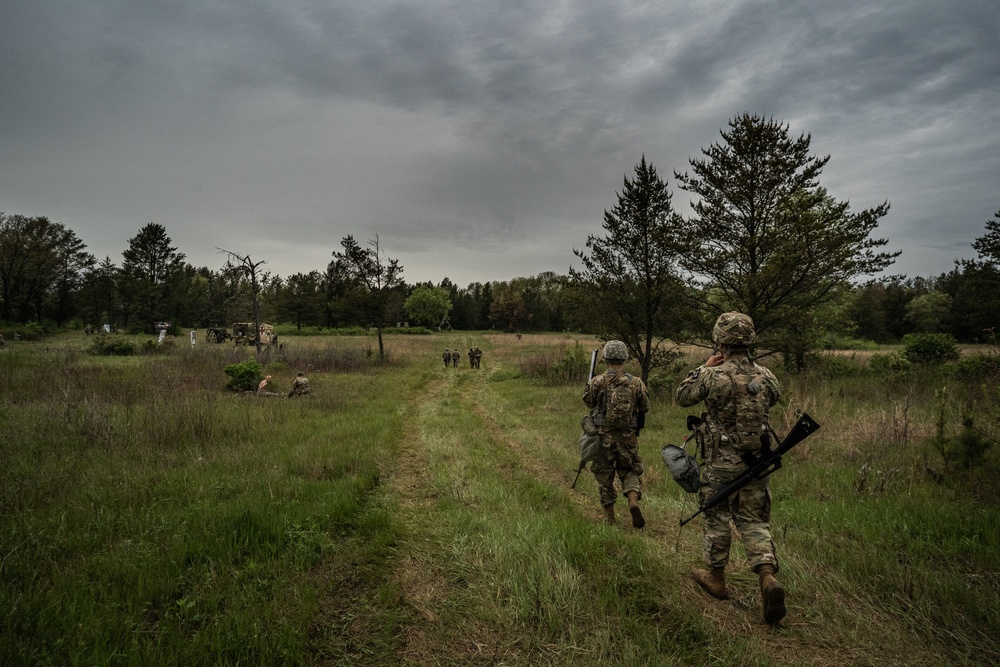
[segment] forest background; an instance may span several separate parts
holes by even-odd
[[[1000,306],[1000,218],[985,223],[984,235],[970,241],[980,258],[955,262],[954,270],[937,276],[907,277],[888,273],[898,254],[879,250],[889,241],[873,235],[889,208],[887,201],[856,213],[821,187],[818,179],[829,157],[809,155],[809,135],[790,136],[787,124],[747,114],[733,118],[719,140],[690,161],[689,171],[674,172],[674,184],[694,197],[693,215],[685,219],[674,211],[668,184],[643,157],[631,178],[626,174],[615,204],[604,211],[603,236],[588,236],[579,270],[458,286],[445,277],[438,283],[407,284],[402,266],[388,257],[376,234],[358,243],[351,235],[342,238],[328,265],[284,277],[267,272],[267,258],[242,255],[238,247],[220,249],[221,268],[192,267],[161,225],[149,222],[127,241],[118,265],[109,256],[99,261],[70,227],[42,216],[0,213],[0,333],[32,340],[64,328],[82,330],[86,324],[132,333],[155,331],[156,323],[170,323],[170,332],[250,321],[282,324],[281,333],[312,333],[355,327],[420,326],[461,330],[590,332],[626,340],[647,378],[651,367],[670,362],[669,341],[703,341],[717,313],[738,309],[754,317],[764,348],[783,353],[785,363],[803,369],[809,353],[817,349],[866,347],[901,341],[906,334],[938,334],[962,343],[982,342],[992,336]]]

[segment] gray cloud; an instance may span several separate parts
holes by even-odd
[[[931,0],[697,0],[686,2],[368,2],[179,0],[171,3],[82,0],[29,3],[0,0],[0,91],[0,211],[52,217],[74,229],[96,255],[118,262],[129,238],[150,221],[162,224],[195,265],[221,266],[215,247],[253,253],[281,275],[324,268],[343,236],[379,236],[411,281],[451,279],[460,284],[567,270],[588,234],[600,233],[602,216],[643,153],[666,178],[715,140],[730,118],[744,110],[785,120],[793,132],[812,134],[814,152],[833,156],[820,182],[858,210],[890,199],[893,208],[877,233],[904,254],[893,271],[926,276],[949,270],[955,259],[974,256],[971,243],[997,208],[1000,167],[1000,18],[989,0],[942,3]],[[688,194],[677,191],[674,204],[684,211]]]

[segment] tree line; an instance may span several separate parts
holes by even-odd
[[[377,236],[363,244],[347,235],[326,268],[282,277],[266,272],[266,260],[219,248],[225,260],[220,268],[193,267],[174,245],[162,224],[149,223],[128,240],[120,262],[94,257],[71,229],[47,218],[0,213],[0,321],[7,327],[30,324],[57,327],[107,324],[129,332],[151,331],[154,322],[167,321],[184,328],[215,326],[255,320],[289,324],[299,328],[372,327],[381,330],[402,322],[436,328],[517,331],[581,331],[624,340],[644,372],[668,360],[676,341],[705,340],[716,314],[738,309],[754,317],[763,348],[781,352],[788,366],[802,368],[810,351],[836,341],[859,339],[888,344],[914,332],[947,334],[964,343],[992,337],[1000,295],[1000,212],[986,224],[986,234],[970,242],[980,257],[955,263],[953,271],[934,277],[876,276],[888,270],[900,253],[882,250],[888,241],[872,236],[889,209],[888,201],[857,212],[822,188],[818,179],[831,156],[811,155],[809,134],[794,137],[785,123],[749,114],[737,116],[685,171],[674,171],[675,186],[692,197],[690,217],[676,213],[668,183],[643,156],[604,216],[601,234],[588,236],[585,248],[574,251],[582,266],[563,275],[547,272],[530,277],[457,286],[446,277],[439,283],[406,284],[399,261],[388,258]]]

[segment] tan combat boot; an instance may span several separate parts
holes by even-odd
[[[718,599],[723,600],[728,599],[728,594],[725,582],[724,571],[724,567],[712,568],[711,571],[703,569],[696,569],[692,571],[693,576],[697,583],[712,596]]]
[[[774,567],[770,564],[763,564],[757,568],[762,596],[763,606],[763,614],[765,622],[772,625],[783,619],[786,613],[784,590],[774,576]]]
[[[604,522],[610,525],[615,525],[615,514],[614,503],[603,507],[604,513]]]
[[[632,519],[632,524],[634,528],[639,529],[643,528],[645,524],[645,521],[638,504],[639,494],[637,491],[629,491],[626,495],[628,499],[629,509]]]

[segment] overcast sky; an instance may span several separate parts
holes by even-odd
[[[552,271],[566,274],[590,234],[602,235],[602,219],[643,154],[669,183],[677,209],[686,214],[690,195],[674,187],[673,170],[683,170],[742,111],[786,121],[793,135],[811,134],[813,154],[832,156],[819,182],[856,212],[888,200],[892,207],[875,234],[903,253],[890,273],[929,277],[952,269],[955,259],[976,257],[971,244],[1000,207],[1000,9],[996,0],[591,0],[414,0],[409,2],[290,0],[0,0],[0,212],[52,218],[76,232],[92,253],[120,265],[128,240],[149,222],[161,224],[190,264],[218,269],[225,262],[217,247],[268,261],[265,268],[281,276],[324,269],[345,235],[366,242],[378,234],[387,256],[401,260],[407,282],[451,280],[461,286]]]

